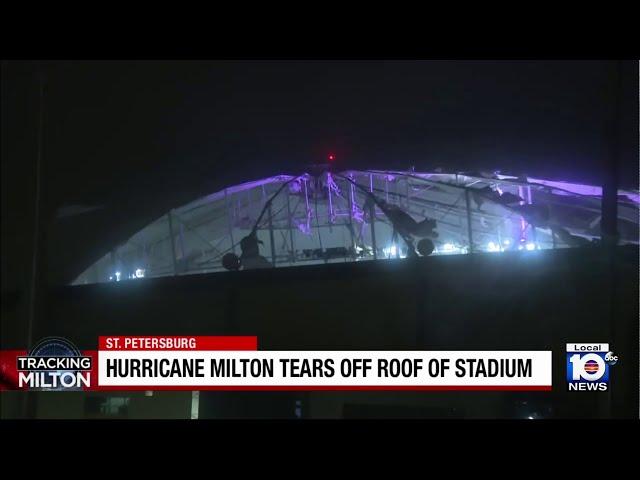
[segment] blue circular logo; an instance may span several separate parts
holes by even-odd
[[[29,351],[28,356],[33,357],[81,357],[82,355],[79,349],[72,342],[60,337],[48,337],[41,340]],[[65,387],[60,385],[56,387],[43,388],[40,390],[55,390],[53,391],[63,390],[67,391],[74,390],[83,390],[79,387]],[[44,376],[48,384],[53,384],[53,380],[54,372],[45,371]],[[77,374],[76,370],[60,370],[55,372],[58,376],[67,373]]]

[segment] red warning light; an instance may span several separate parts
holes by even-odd
[[[328,160],[330,161],[334,161],[335,160],[335,156],[333,154],[329,154],[328,156]]]

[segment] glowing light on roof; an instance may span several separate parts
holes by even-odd
[[[500,245],[493,242],[494,241],[489,241],[487,245],[487,250],[490,252],[497,252],[501,251],[501,249]]]
[[[465,253],[465,248],[460,246],[453,243],[444,243],[442,246],[435,249],[434,252],[440,254]]]
[[[397,247],[394,243],[388,247],[384,248],[383,251],[384,255],[388,257],[394,257],[396,256],[398,252]]]

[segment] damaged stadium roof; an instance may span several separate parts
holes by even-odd
[[[472,172],[461,173],[364,170],[337,172],[321,167],[300,175],[279,175],[228,187],[168,212],[129,238],[124,244],[116,245],[76,278],[74,285],[131,279],[223,271],[227,269],[273,267],[399,258],[412,254],[414,239],[421,254],[453,254],[576,247],[599,242],[600,237],[601,187],[551,180]],[[618,229],[621,243],[637,243],[639,195],[637,191],[618,191]],[[246,240],[253,231],[256,251],[248,256]],[[241,255],[237,264],[225,265],[224,260],[228,254]],[[419,245],[426,238],[432,246],[424,252]]]

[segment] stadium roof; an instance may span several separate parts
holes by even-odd
[[[404,238],[417,241],[425,237],[432,241],[433,255],[575,247],[596,242],[600,239],[601,187],[558,181],[474,172],[457,173],[371,170],[335,172],[317,167],[300,176],[278,175],[229,187],[167,212],[91,265],[74,281],[74,285],[141,278],[225,271],[222,257],[232,252],[244,259],[241,268],[253,268],[240,247],[241,240],[255,230],[263,266],[288,267],[312,264],[402,258],[411,253]],[[638,210],[640,199],[638,191],[618,191],[618,229],[621,243],[638,243]],[[389,217],[390,210],[409,214],[409,223],[424,225],[431,219],[436,222],[433,230],[405,229]]]

